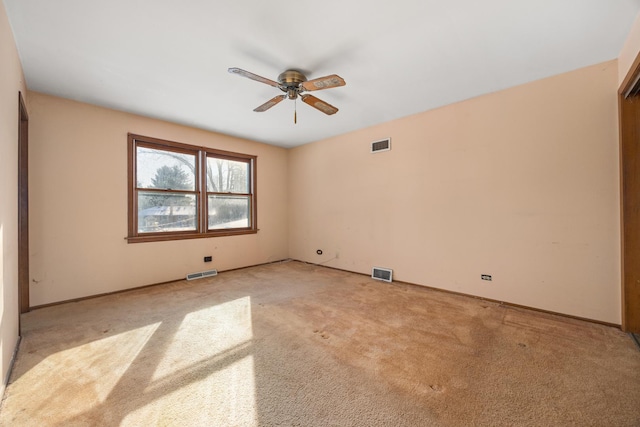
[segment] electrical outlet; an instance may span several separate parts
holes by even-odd
[[[204,258],[204,262],[212,262],[212,256],[205,256]]]
[[[492,281],[492,277],[491,275],[483,274],[482,273],[481,278],[482,280],[491,281]]]

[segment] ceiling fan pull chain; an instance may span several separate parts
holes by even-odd
[[[298,98],[294,99],[294,124],[297,124],[297,99]]]

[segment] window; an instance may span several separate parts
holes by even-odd
[[[234,153],[130,134],[128,138],[129,158],[128,172],[129,186],[129,242],[157,241],[257,233],[255,177],[256,156]]]

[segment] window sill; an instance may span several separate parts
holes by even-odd
[[[167,241],[184,240],[206,238],[210,238],[230,236],[252,234],[256,234],[260,230],[248,229],[244,229],[240,230],[224,230],[212,232],[202,233],[167,234],[156,234],[135,236],[125,237],[128,243],[133,243],[156,242]]]

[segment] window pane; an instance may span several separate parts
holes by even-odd
[[[246,194],[250,193],[249,176],[249,162],[235,161],[211,157],[207,157],[207,188],[208,192],[212,192],[225,193],[229,192],[234,193],[241,193]]]
[[[250,227],[250,201],[249,196],[208,195],[208,227],[210,230],[215,229],[241,228]]]
[[[144,233],[155,232],[186,231],[192,231],[196,230],[197,221],[196,196],[193,194],[177,194],[139,191],[138,196],[138,232]]]
[[[176,190],[195,190],[196,155],[194,155],[162,150],[151,149],[144,147],[137,147],[137,152],[136,156],[137,164],[137,188],[156,188]]]

